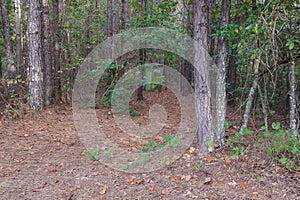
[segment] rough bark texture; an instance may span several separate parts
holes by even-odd
[[[16,52],[17,62],[17,66],[19,73],[23,79],[24,76],[24,70],[22,64],[23,66],[23,39],[21,19],[21,13],[20,0],[15,0],[15,18],[16,44]]]
[[[210,105],[210,98],[209,81],[208,72],[209,74],[207,52],[208,48],[208,4],[207,0],[194,0],[194,27],[195,49],[195,76],[194,80],[195,84],[195,91],[196,123],[196,131],[199,150],[200,154],[204,156],[209,153],[209,148],[212,147],[212,135]]]
[[[121,0],[122,6],[121,21],[121,29],[125,29],[126,27],[127,18],[128,4],[128,0]]]
[[[295,68],[295,64],[294,60],[292,60],[290,66],[290,127],[292,131],[293,136],[296,138],[298,137],[298,133],[296,119],[296,79]]]
[[[52,52],[51,43],[50,26],[49,13],[49,9],[48,0],[42,0],[43,8],[43,24],[42,28],[43,38],[43,45],[44,61],[43,65],[44,67],[44,80],[45,100],[45,105],[47,106],[51,104],[52,102],[53,91],[53,87],[52,64]]]
[[[42,25],[41,8],[42,3],[41,0],[29,0],[28,3],[28,51],[29,59],[28,57],[29,65],[29,78],[28,76],[29,84],[29,101],[31,110],[39,111],[44,109],[43,88],[43,77],[42,68],[43,64],[42,51],[42,33],[41,29]]]
[[[216,115],[217,113],[216,120],[216,135],[217,141],[219,146],[222,147],[225,145],[224,138],[225,140],[225,130],[224,126],[226,111],[226,79],[225,81],[226,75],[226,66],[228,54],[228,48],[226,34],[221,38],[219,45],[218,71],[217,73],[216,94]],[[221,32],[226,30],[228,26],[229,20],[230,6],[231,0],[222,0],[221,17]]]
[[[11,34],[11,29],[10,24],[7,7],[8,3],[8,1],[6,0],[0,0],[1,5],[2,23],[3,28],[4,32],[4,42],[5,50],[6,64],[8,72],[8,85],[10,89],[13,89],[15,84],[14,83],[17,74],[17,70],[16,66],[14,62],[13,55],[14,54],[12,45]]]
[[[52,1],[53,15],[53,44],[54,48],[53,55],[53,65],[54,73],[53,71],[54,79],[53,77],[54,87],[54,97],[56,102],[60,101],[61,99],[62,93],[61,95],[60,76],[59,72],[60,70],[60,47],[59,42],[60,44],[59,25],[59,0],[54,0]]]

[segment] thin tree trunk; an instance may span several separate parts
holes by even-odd
[[[210,96],[209,81],[208,72],[209,74],[207,52],[208,48],[208,4],[207,0],[194,0],[194,27],[195,49],[195,79],[194,77],[195,88],[196,128],[197,139],[199,151],[203,156],[207,155],[213,146],[213,142],[211,122],[210,103]]]
[[[42,4],[41,0],[29,0],[28,3],[28,44],[29,66],[29,96],[30,96],[29,100],[30,108],[35,111],[39,111],[44,109],[43,78],[42,68],[43,64],[42,49],[42,33],[41,29],[42,25],[41,8]]]
[[[145,64],[146,53],[145,49],[140,49],[139,52],[140,62],[142,65]],[[143,100],[144,99],[143,96],[143,86],[142,86],[138,88],[137,93],[137,101]],[[147,9],[147,0],[142,0],[141,11],[140,15],[143,16]],[[144,69],[145,71],[144,66],[141,66],[140,69],[142,76],[144,76]]]
[[[122,30],[126,28],[127,16],[128,4],[127,0],[121,0],[122,6],[121,21],[121,28]]]
[[[295,67],[295,63],[293,59],[292,59],[290,67],[290,127],[292,131],[293,136],[296,138],[298,137],[298,133],[296,119],[296,80]]]
[[[61,86],[60,82],[61,82],[59,71],[60,71],[60,44],[59,46],[60,41],[59,28],[59,11],[60,7],[59,0],[52,0],[53,16],[53,48],[54,46],[53,55],[53,67],[54,71],[53,73],[54,97],[56,102],[60,101],[61,99]]]
[[[258,91],[260,98],[262,106],[263,113],[264,115],[264,119],[265,129],[267,132],[268,128],[268,119],[267,106],[266,104],[267,100],[266,96],[267,95],[263,96],[260,86],[258,84]]]
[[[44,79],[45,99],[45,105],[48,106],[52,103],[53,89],[53,84],[52,59],[51,37],[50,32],[49,8],[48,0],[42,0],[43,6],[43,27],[42,32],[43,30],[43,42],[44,64],[43,62],[44,70]]]
[[[91,1],[89,0],[87,0],[88,15],[86,21],[86,40],[85,44],[86,50],[85,48],[86,54],[87,56],[90,51],[91,39],[91,24],[92,12]]]
[[[193,5],[189,5],[189,4],[185,6],[182,6],[186,8],[185,11],[185,15],[187,15],[187,19],[186,20],[184,16],[183,19],[183,25],[185,28],[187,32],[187,34],[191,37],[193,37],[193,27],[190,25],[193,24],[193,17],[190,11],[194,10],[193,9]],[[184,60],[181,65],[181,73],[188,81],[191,84],[193,80],[192,75],[193,77],[193,66],[188,61]],[[187,82],[183,81],[183,78],[181,78],[181,89],[182,95],[186,96],[191,93],[188,86],[184,84],[188,84]]]
[[[243,121],[243,123],[241,127],[240,131],[243,135],[243,129],[246,128],[247,128],[248,121],[249,119],[249,115],[251,110],[254,97],[255,90],[257,89],[258,85],[258,78],[259,80],[258,71],[260,63],[260,61],[259,59],[255,59],[254,62],[254,67],[253,65],[254,71],[254,75],[255,75],[252,86],[249,93],[246,105]]]
[[[14,60],[13,55],[14,55],[11,37],[11,29],[10,24],[7,7],[8,5],[8,1],[6,0],[0,0],[1,5],[2,20],[2,24],[4,32],[4,43],[5,49],[6,63],[8,74],[8,79],[7,83],[10,90],[12,90],[16,89],[15,86],[15,82],[17,74],[17,69]]]
[[[23,37],[22,30],[21,17],[21,13],[20,0],[15,0],[15,18],[16,44],[16,51],[17,63],[17,67],[19,72],[19,76],[20,74],[23,81],[24,79],[24,69],[22,65],[23,65]]]
[[[224,139],[225,141],[225,130],[224,125],[226,113],[226,79],[225,81],[226,75],[226,66],[228,54],[228,48],[226,34],[223,35],[220,41],[219,48],[218,71],[217,75],[216,92],[216,115],[217,113],[216,120],[216,134],[218,145],[222,148],[225,144]],[[222,0],[221,23],[221,32],[226,30],[228,26],[231,0]]]

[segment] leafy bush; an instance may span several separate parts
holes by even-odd
[[[267,154],[272,158],[282,164],[288,169],[293,169],[299,171],[300,169],[300,141],[292,135],[291,131],[289,130],[282,129],[279,122],[274,122],[272,125],[272,131],[266,130],[264,126],[260,129],[263,130],[266,138],[265,145]]]

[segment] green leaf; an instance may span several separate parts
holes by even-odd
[[[286,164],[287,162],[287,158],[285,157],[282,158],[278,161],[283,164]]]
[[[164,145],[162,144],[160,144],[156,146],[155,149],[156,151],[160,151],[164,149]]]
[[[246,128],[242,128],[242,133],[247,134],[245,135],[250,135],[254,132]]]
[[[129,165],[127,164],[126,164],[122,166],[122,170],[126,170],[129,169]]]
[[[269,131],[264,131],[264,135],[267,137],[270,137],[271,136],[271,132],[268,130]]]
[[[232,126],[232,122],[224,122],[224,128],[227,129],[231,127]]]
[[[174,147],[178,145],[179,141],[179,137],[175,136],[176,137],[172,137],[170,141],[168,142],[171,147]]]
[[[145,153],[149,152],[149,148],[142,148],[142,152]]]
[[[289,46],[289,50],[292,50],[294,47],[294,43],[290,43]]]
[[[296,153],[297,155],[298,149],[297,147],[293,147],[291,151],[291,153],[295,155]]]
[[[249,30],[253,29],[254,25],[255,27],[255,24],[251,24],[249,25],[244,29]]]
[[[148,146],[148,148],[151,148],[157,145],[155,143],[154,141],[149,141]]]
[[[136,162],[131,163],[131,165],[134,169],[138,164]]]
[[[170,136],[164,136],[164,141],[169,142],[170,141],[172,137]]]
[[[272,127],[275,131],[276,130],[280,129],[280,122],[274,122],[272,123]]]

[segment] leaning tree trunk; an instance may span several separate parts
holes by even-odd
[[[208,46],[208,4],[207,0],[194,0],[194,28],[195,50],[195,68],[194,77],[195,89],[196,127],[197,140],[200,154],[204,155],[204,156],[208,154],[211,147],[213,147],[212,142],[213,137],[212,136],[211,116],[210,105],[210,100],[209,77],[209,70],[208,68],[209,62],[207,54]]]
[[[296,80],[295,67],[295,63],[293,59],[292,59],[290,67],[290,81],[289,79],[290,85],[290,127],[292,131],[293,136],[296,138],[298,137],[298,133],[296,119]]]
[[[21,11],[20,0],[15,0],[15,22],[16,40],[16,51],[17,63],[17,67],[22,79],[24,78],[24,69],[22,65],[23,65],[23,37],[22,30],[21,15]]]
[[[41,0],[29,0],[28,3],[28,47],[29,75],[28,79],[29,81],[29,102],[31,110],[39,111],[44,109],[43,80],[43,76],[42,69],[43,65],[42,48],[42,31],[41,27],[42,27],[41,7],[42,3]]]
[[[254,73],[254,78],[252,86],[249,93],[246,105],[244,116],[243,123],[241,127],[240,131],[243,135],[243,129],[246,128],[247,128],[248,121],[249,119],[249,115],[251,110],[254,97],[255,90],[257,89],[258,85],[259,76],[258,75],[258,71],[260,63],[260,62],[259,58],[254,60],[254,67],[253,65]]]
[[[222,147],[225,145],[224,138],[225,140],[225,130],[224,125],[226,113],[226,79],[225,81],[226,75],[226,66],[228,54],[228,48],[226,35],[227,34],[223,35],[220,41],[219,48],[218,70],[217,74],[216,93],[216,133],[217,141],[219,146]],[[222,0],[221,23],[221,32],[226,31],[229,21],[229,17],[231,0]]]
[[[50,28],[49,13],[49,9],[48,0],[42,0],[43,6],[43,27],[42,31],[43,35],[43,43],[42,41],[43,46],[44,64],[43,62],[44,70],[44,80],[45,100],[45,105],[48,106],[52,103],[53,90],[53,86],[52,61],[52,54],[51,41]]]
[[[13,55],[14,55],[11,37],[11,32],[10,21],[9,19],[7,5],[8,7],[8,1],[6,0],[0,0],[2,17],[2,24],[4,32],[4,41],[5,51],[6,63],[8,74],[8,80],[7,84],[10,90],[14,90],[15,88],[15,81],[17,74],[17,69],[14,60]]]

